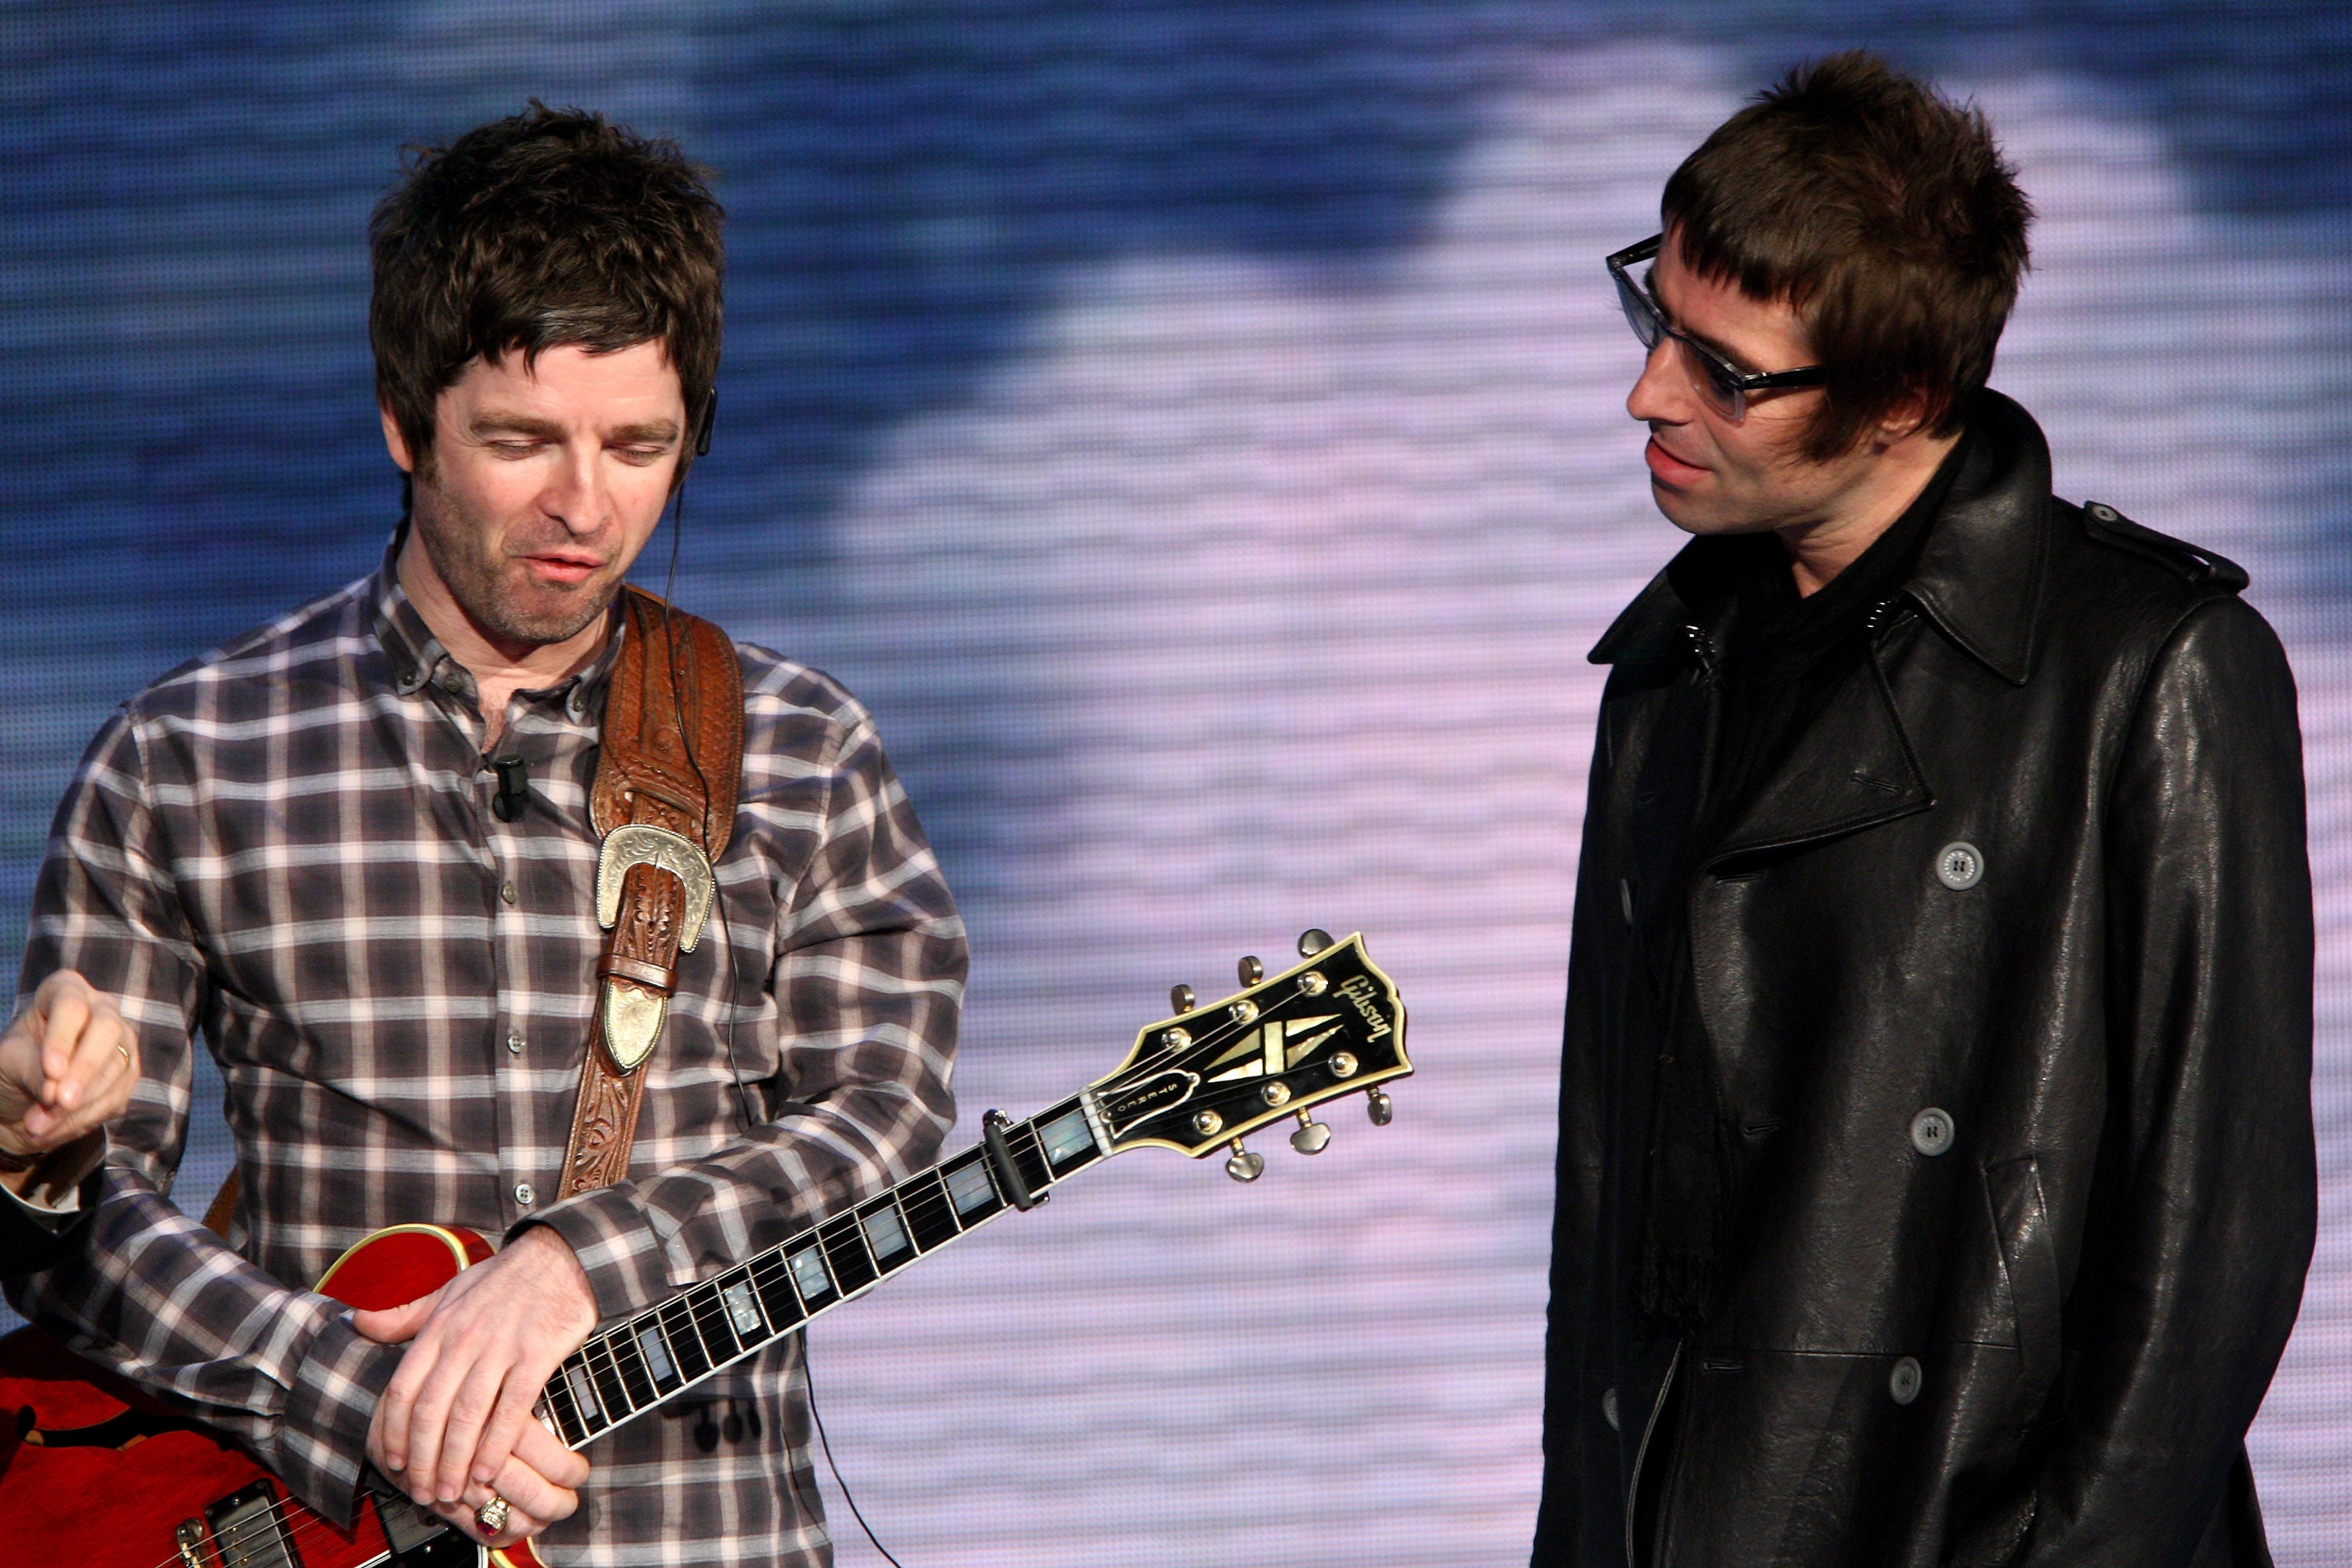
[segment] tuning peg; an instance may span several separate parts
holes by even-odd
[[[1328,932],[1319,928],[1310,927],[1299,934],[1297,944],[1297,951],[1301,958],[1311,958],[1333,945],[1333,940]]]
[[[1388,1126],[1392,1121],[1394,1113],[1393,1101],[1381,1088],[1375,1086],[1367,1090],[1367,1114],[1375,1126]]]
[[[1196,998],[1192,988],[1187,984],[1179,984],[1172,986],[1170,993],[1171,1008],[1178,1014],[1190,1013],[1196,1005]]]
[[[1246,955],[1240,959],[1237,967],[1240,983],[1245,987],[1256,984],[1263,979],[1264,968],[1260,959],[1255,955]]]
[[[1265,1168],[1264,1157],[1244,1148],[1243,1139],[1236,1137],[1231,1143],[1233,1153],[1226,1163],[1224,1168],[1229,1176],[1236,1182],[1246,1184],[1258,1180]]]
[[[1295,1150],[1303,1154],[1311,1155],[1318,1153],[1328,1145],[1332,1133],[1328,1125],[1313,1121],[1310,1110],[1301,1108],[1297,1114],[1301,1126],[1290,1135],[1290,1142]]]

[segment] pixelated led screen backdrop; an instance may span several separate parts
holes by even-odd
[[[811,1337],[834,1452],[885,1542],[912,1568],[963,1564],[1487,1564],[1522,1560],[1535,1497],[1558,1029],[1578,825],[1598,675],[1581,655],[1679,540],[1654,512],[1623,395],[1639,363],[1599,258],[1652,231],[1664,176],[1742,98],[1803,55],[1867,42],[1983,102],[2041,210],[2032,271],[1994,377],[2050,430],[2060,487],[2243,560],[2302,683],[2322,929],[2317,1082],[2325,1226],[2299,1328],[2252,1441],[2281,1562],[2337,1562],[2352,1516],[2352,30],[2336,6],[1952,5],[1531,5],[1450,0],[1163,0],[1158,4],[320,4],[0,7],[0,353],[9,460],[0,467],[0,945],[14,954],[54,799],[108,707],[168,667],[373,567],[398,506],[370,396],[363,222],[404,142],[440,138],[541,95],[676,135],[713,171],[730,215],[728,330],[716,449],[695,473],[677,586],[684,605],[843,679],[870,704],[963,904],[975,953],[953,1147],[990,1105],[1023,1115],[1109,1068],[1178,980],[1216,995],[1241,952],[1282,956],[1301,926],[1362,931],[1409,1000],[1417,1064],[1385,1131],[1338,1103],[1332,1148],[1310,1163],[1273,1138],[1256,1186],[1157,1152],[1118,1161],[824,1321]],[[228,1164],[216,1081],[204,1084],[178,1196],[199,1212]],[[833,1494],[842,1561],[878,1562]]]

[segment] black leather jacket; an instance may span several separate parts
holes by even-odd
[[[2266,1564],[2242,1441],[2293,1324],[2315,1236],[2316,1181],[2309,1104],[2313,938],[2295,691],[2280,646],[2229,562],[2051,496],[2047,445],[2022,408],[1986,394],[1968,455],[1906,586],[1873,623],[1872,649],[1686,887],[1640,887],[1634,784],[1663,737],[1704,731],[1672,716],[1714,695],[1685,612],[1662,574],[1591,655],[1613,667],[1599,721],[1578,887],[1565,1044],[1548,1352],[1545,1485],[1535,1563],[1622,1564],[1645,1434],[1670,1381],[1679,1385],[1679,1436],[1653,1478],[1664,1565]],[[1646,1331],[1628,1276],[1639,1248],[1644,1113],[1628,1108],[1643,1068],[1618,1049],[1630,913],[1654,897],[1686,898],[1696,984],[1742,1202],[1720,1307],[1687,1337]]]

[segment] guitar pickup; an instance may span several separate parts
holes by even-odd
[[[366,1488],[375,1503],[377,1515],[396,1568],[475,1568],[481,1557],[478,1547],[461,1532],[415,1502],[370,1466],[363,1472]]]
[[[205,1518],[210,1529],[213,1549],[222,1568],[299,1568],[285,1522],[284,1513],[270,1481],[257,1480],[208,1506]]]

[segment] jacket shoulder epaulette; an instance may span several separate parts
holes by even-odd
[[[2086,501],[2081,509],[2085,531],[2093,541],[2154,563],[2189,583],[2234,593],[2243,590],[2251,580],[2245,569],[2218,553],[2138,524],[2104,502]]]

